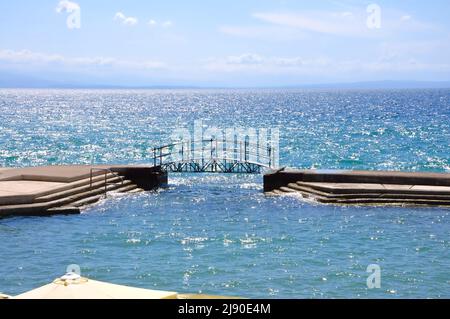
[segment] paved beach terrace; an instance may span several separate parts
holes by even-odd
[[[285,170],[264,175],[264,191],[269,195],[278,195],[295,194],[325,204],[358,205],[379,205],[384,206],[388,205],[403,206],[450,206],[450,174],[444,173],[421,173],[377,171],[351,171],[329,170]]]
[[[102,198],[107,192],[112,191],[124,193],[133,193],[156,188],[167,182],[167,175],[156,168],[145,166],[101,165],[92,166],[75,165],[71,166],[52,166],[21,168],[0,168],[0,216],[19,215],[33,215],[74,214],[80,213],[82,207],[96,202]]]

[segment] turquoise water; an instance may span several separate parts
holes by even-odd
[[[63,273],[68,264],[79,264],[84,276],[116,283],[156,289],[269,298],[416,297],[450,297],[450,210],[441,208],[375,208],[322,206],[294,197],[273,198],[262,195],[262,176],[184,175],[172,174],[169,188],[157,192],[112,198],[88,209],[78,216],[60,216],[45,218],[10,218],[0,220],[0,292],[16,294],[46,283]],[[170,135],[176,127],[192,128],[194,120],[203,119],[205,124],[221,127],[279,127],[281,135],[281,164],[292,167],[326,169],[373,169],[446,172],[450,170],[450,90],[352,91],[240,90],[116,90],[0,90],[0,166],[22,166],[71,163],[147,163],[151,157],[150,148],[170,141]],[[366,267],[374,263],[381,265],[381,289],[368,289]]]

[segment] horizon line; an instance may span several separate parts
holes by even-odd
[[[281,85],[263,85],[249,86],[215,85],[211,86],[203,85],[130,85],[86,84],[66,84],[34,85],[14,85],[0,84],[0,89],[144,89],[231,89],[450,89],[450,81],[369,81],[365,82],[342,82],[318,84]]]

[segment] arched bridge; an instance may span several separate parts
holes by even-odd
[[[277,162],[277,149],[269,143],[252,143],[247,139],[243,141],[232,141],[213,139],[207,139],[198,141],[182,141],[153,149],[153,166],[160,167],[162,171],[171,172],[202,173],[232,173],[259,174],[264,169],[272,169],[276,168]]]

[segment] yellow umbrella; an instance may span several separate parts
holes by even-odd
[[[12,298],[14,299],[176,299],[178,294],[174,292],[150,290],[107,283],[84,278],[74,273],[69,273],[64,276],[55,280],[51,283],[41,287],[19,295]]]

